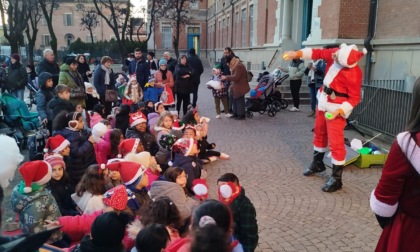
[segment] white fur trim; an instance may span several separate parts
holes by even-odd
[[[172,127],[172,130],[178,130],[179,131],[185,128],[185,125],[180,126],[182,127]]]
[[[106,165],[105,164],[101,164],[100,167],[103,171],[106,167]]]
[[[363,48],[362,50],[363,54],[367,54],[368,52],[366,48]]]
[[[52,169],[51,165],[47,162],[43,161],[48,167],[48,171],[46,175],[41,179],[37,181],[33,181],[33,183],[35,183],[39,185],[43,185],[49,182],[51,178],[52,170]]]
[[[314,146],[314,151],[319,151],[317,152],[325,153],[328,149],[328,147],[320,147]]]
[[[339,160],[341,161],[334,159],[332,156],[331,160],[332,164],[337,165],[344,165],[345,163],[345,159],[343,160]]]
[[[44,153],[48,153],[49,151],[49,149],[47,148],[45,148],[43,149]]]
[[[30,187],[26,187],[23,189],[24,193],[28,193],[32,192],[32,188]]]
[[[219,190],[222,197],[226,199],[230,198],[232,196],[233,192],[230,186],[226,184],[225,184],[221,186],[220,186]]]
[[[397,135],[397,141],[402,151],[406,156],[409,161],[413,166],[418,173],[420,174],[420,161],[419,163],[420,157],[420,148],[411,137],[409,132],[403,132]]]
[[[312,49],[310,48],[303,48],[302,50],[301,48],[302,54],[302,59],[303,59],[307,60],[312,59]]]
[[[69,145],[70,145],[70,143],[66,138],[57,148],[53,150],[54,153],[58,153],[63,150]],[[45,153],[45,148],[44,151]],[[48,153],[48,148],[47,151]]]
[[[370,202],[370,206],[373,212],[378,215],[384,217],[392,217],[395,213],[398,207],[398,202],[394,205],[389,205],[380,201],[376,198],[374,194],[375,190],[373,190],[371,194]]]
[[[118,154],[117,157],[117,158],[121,159],[122,158],[122,154]]]
[[[202,196],[206,195],[208,192],[208,188],[203,184],[198,184],[193,187],[193,192],[194,190],[195,195]]]
[[[348,102],[346,101],[341,104],[340,109],[342,109],[344,113],[344,118],[348,118],[352,112],[352,111],[354,107]]]
[[[169,161],[168,164],[171,168],[173,166],[173,162],[171,161]]]
[[[345,67],[350,67],[348,68],[354,67],[357,63],[352,65],[348,65],[347,62],[349,56],[351,51],[354,50],[358,50],[356,45],[348,45],[342,44],[338,52],[338,59],[337,59],[339,63],[340,64]]]
[[[336,62],[334,62],[330,68],[328,70],[325,76],[323,83],[325,85],[328,87],[330,87],[329,86],[338,74],[343,67],[344,66],[342,66]]]
[[[107,165],[108,165],[115,162],[120,162],[127,161],[121,158],[112,158],[114,159],[110,159],[107,161]]]
[[[143,122],[147,122],[147,120],[143,118],[139,118],[139,119],[133,121],[130,126],[133,127],[134,127],[138,124],[142,123]]]
[[[140,142],[140,139],[136,138],[135,142],[130,152],[136,152],[138,146]]]
[[[141,176],[143,175],[146,169],[146,167],[145,169],[142,165],[138,170],[134,177],[130,180],[124,183],[125,185],[129,185],[131,184]]]

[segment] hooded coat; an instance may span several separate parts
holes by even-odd
[[[201,172],[203,165],[203,161],[194,156],[184,156],[180,154],[176,153],[174,154],[173,163],[172,167],[173,166],[179,167],[179,168],[183,169],[188,176],[187,183],[186,187],[191,195],[195,195],[192,189],[193,185],[193,180],[201,177]]]
[[[59,82],[60,84],[64,84],[68,86],[71,90],[77,89],[81,89],[84,94],[85,94],[85,87],[84,83],[83,78],[77,70],[77,69],[73,71],[68,64],[64,64],[60,67]],[[78,104],[82,104],[83,107],[87,106],[86,105],[85,98],[86,100],[86,94],[84,98],[76,98],[72,97],[70,98],[70,102],[75,106]]]
[[[41,121],[47,118],[50,122],[53,118],[53,110],[48,106],[47,106],[49,101],[52,100],[55,94],[54,89],[53,87],[46,87],[46,83],[48,79],[52,79],[53,76],[49,73],[45,72],[38,76],[38,82],[40,89],[36,94],[35,100],[36,99],[37,110],[39,115],[41,119]]]

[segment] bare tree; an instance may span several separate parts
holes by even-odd
[[[160,12],[157,11],[158,6],[159,6],[158,2],[163,0],[148,0],[148,14],[150,17],[150,23],[148,28],[147,35],[145,42],[147,43],[148,42],[150,38],[152,33],[153,33],[154,27],[156,21],[160,16]]]
[[[51,37],[50,46],[56,56],[57,54],[57,38],[54,31],[53,24],[53,17],[54,9],[59,7],[58,0],[38,0],[45,20]]]
[[[109,0],[93,0],[94,6],[95,4],[96,11],[103,19],[113,31],[117,42],[122,62],[126,56],[127,52],[125,45],[127,27],[131,12],[130,10],[131,6],[131,0],[123,0],[119,1]],[[110,11],[109,15],[106,11]]]
[[[34,62],[34,50],[37,36],[38,32],[38,24],[42,16],[40,6],[37,0],[27,0],[27,3],[29,7],[28,20],[25,32],[28,40],[28,62],[31,64],[35,63]]]
[[[10,43],[12,53],[19,53],[19,47],[24,45],[24,38],[23,34],[26,28],[28,17],[28,6],[26,1],[18,0],[0,0],[0,10],[2,25],[3,23],[4,36]]]
[[[156,9],[158,13],[159,18],[165,18],[173,21],[172,26],[174,28],[175,34],[172,41],[176,57],[179,58],[179,39],[182,28],[184,26],[191,23],[191,16],[189,12],[189,9],[192,4],[203,0],[157,0],[156,3]]]
[[[97,16],[96,10],[92,9],[88,10],[84,10],[83,8],[82,12],[83,14],[81,20],[81,25],[83,29],[84,30],[88,30],[90,34],[91,42],[91,44],[89,50],[90,55],[92,55],[94,42],[93,30],[99,25],[98,14]]]

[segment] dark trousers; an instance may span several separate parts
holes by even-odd
[[[312,86],[314,87],[309,87],[310,92],[311,106],[311,110],[314,111],[315,111],[317,103],[317,99],[316,96],[318,91],[320,87]]]
[[[185,94],[177,93],[177,95],[176,110],[178,111],[178,115],[181,107],[181,102],[183,106],[183,114],[184,116],[187,112],[188,106],[190,103],[190,96],[189,94]]]
[[[245,100],[244,96],[241,96],[241,97],[234,99],[232,96],[233,102],[232,106],[233,108],[233,114],[239,116],[244,116],[245,114]]]
[[[302,82],[302,80],[300,79],[298,80],[290,80],[290,88],[293,101],[294,107],[299,108],[300,99],[299,92],[300,94],[300,89]]]
[[[194,108],[196,107],[198,98],[198,89],[199,85],[198,87],[199,84],[195,85],[194,84],[192,92],[193,96],[192,105]]]

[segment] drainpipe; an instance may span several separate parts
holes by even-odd
[[[231,43],[231,48],[235,47],[233,45],[233,38],[234,34],[233,30],[234,24],[234,18],[236,18],[234,14],[234,1],[236,0],[232,0],[230,1],[231,9],[231,41],[230,45]]]
[[[367,37],[364,42],[364,46],[367,50],[366,60],[365,75],[365,84],[369,84],[371,73],[372,61],[371,63],[372,58],[373,48],[371,44],[371,40],[373,39],[375,33],[376,23],[377,14],[378,0],[371,0],[370,3],[369,19],[368,28],[368,33]]]
[[[208,23],[208,0],[206,0],[206,34],[207,32],[206,41],[206,58],[208,58],[208,37],[209,31],[208,26],[209,28]]]
[[[216,49],[215,51],[216,44],[216,40],[217,42],[216,37],[217,30],[216,26],[217,28],[216,15],[216,9],[214,9],[214,37],[213,35],[214,39],[213,51],[214,53],[214,62],[215,60],[214,64],[215,63],[217,59],[216,56]]]

